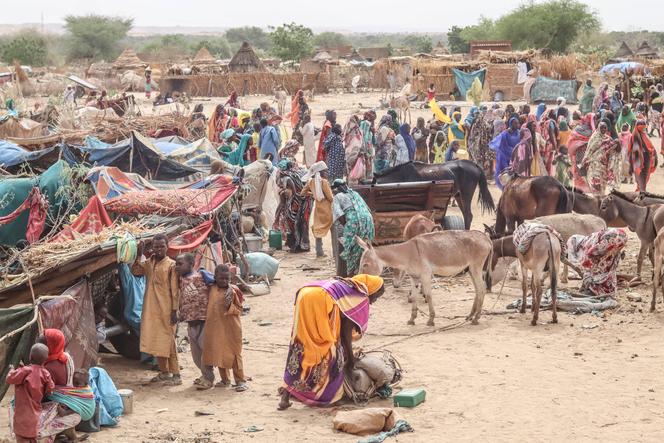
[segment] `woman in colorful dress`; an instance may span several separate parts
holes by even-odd
[[[392,129],[392,117],[389,115],[384,115],[380,121],[379,128],[376,133],[376,153],[374,161],[374,173],[379,173],[390,167],[389,162],[389,155],[394,149],[394,144],[396,136],[394,131]]]
[[[324,142],[325,162],[327,164],[328,168],[329,181],[332,182],[336,179],[343,179],[346,175],[346,160],[344,146],[342,136],[342,127],[338,124],[334,124]]]
[[[509,121],[508,128],[502,132],[490,142],[490,149],[496,152],[496,160],[494,176],[496,185],[502,190],[504,187],[500,180],[500,175],[509,165],[511,161],[514,148],[521,141],[520,130],[520,123],[518,117],[511,117]]]
[[[353,333],[364,334],[367,330],[370,306],[384,293],[384,286],[382,277],[361,274],[347,279],[338,278],[313,282],[299,289],[296,293],[292,332],[283,380],[285,385],[280,389],[281,399],[278,406],[279,411],[291,407],[290,396],[309,406],[328,406],[341,400],[344,394],[344,378],[354,368],[354,358],[352,348]]]
[[[574,129],[568,140],[568,152],[571,164],[573,182],[573,186],[584,192],[589,190],[585,180],[581,172],[580,167],[584,158],[589,140],[594,131],[594,114],[590,113],[583,116],[581,121]]]
[[[277,181],[279,188],[280,201],[275,213],[274,229],[279,230],[286,234],[286,243],[289,248],[290,252],[306,252],[310,250],[309,231],[309,220],[312,207],[312,202],[310,197],[306,197],[301,194],[304,187],[302,180],[293,162],[288,159],[283,159],[278,164],[279,172],[277,177]]]
[[[605,195],[607,185],[611,184],[615,187],[619,183],[616,179],[614,167],[615,161],[620,159],[620,147],[619,142],[611,138],[608,126],[608,121],[603,120],[588,141],[588,146],[583,161],[583,167],[587,172],[586,177],[588,186],[593,194],[601,197]]]
[[[352,115],[346,124],[343,131],[343,144],[345,148],[345,158],[347,170],[349,171],[349,182],[351,182],[350,172],[357,166],[356,173],[361,168],[360,176],[353,176],[352,181],[356,183],[360,178],[364,179],[366,170],[365,161],[365,157],[363,147],[363,135],[358,117],[356,115]],[[356,163],[361,159],[360,164]]]
[[[371,178],[373,174],[373,164],[376,153],[375,144],[375,131],[374,124],[376,117],[375,111],[371,110],[364,114],[364,118],[360,123],[360,127],[362,134],[363,147],[362,148],[365,159],[365,178]]]
[[[375,233],[373,219],[370,209],[360,195],[348,187],[344,180],[335,180],[332,187],[334,193],[333,206],[333,221],[335,225],[333,229],[333,248],[336,252],[338,246],[342,248],[341,252],[334,256],[341,258],[337,264],[337,275],[345,276],[352,275],[358,271],[359,263],[363,250],[356,242],[356,236],[367,242],[371,242],[374,238]]]
[[[223,105],[219,104],[216,107],[208,122],[208,138],[211,142],[216,143],[221,142],[220,135],[226,128],[228,120],[227,114]]]
[[[631,172],[633,172],[637,187],[637,191],[641,192],[645,192],[651,174],[655,172],[658,160],[656,151],[646,132],[647,125],[645,120],[638,120],[635,124],[629,144],[628,151],[628,155],[630,160]]]
[[[621,253],[627,242],[628,238],[626,232],[622,229],[606,228],[587,236],[579,235],[572,235],[567,242],[567,251],[568,259],[574,264],[580,266],[583,271],[582,288],[595,296],[602,296],[615,297],[617,290],[617,278],[616,271],[620,261]]]

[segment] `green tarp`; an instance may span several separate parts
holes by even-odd
[[[47,230],[49,226],[49,219],[54,219],[62,211],[66,210],[66,203],[63,198],[62,193],[58,193],[58,189],[69,184],[68,164],[61,160],[54,164],[40,176],[29,178],[8,178],[0,180],[0,216],[8,215],[21,205],[28,196],[33,186],[38,186],[42,194],[48,199],[50,217],[47,218]],[[5,225],[0,225],[0,245],[14,246],[21,240],[25,240],[29,213],[29,208],[12,222]]]
[[[566,99],[567,104],[577,104],[577,93],[578,85],[576,80],[556,80],[542,76],[539,76],[533,85],[530,93],[532,102],[555,102],[559,96]]]
[[[460,98],[456,98],[462,101],[466,99],[466,95],[472,84],[475,78],[478,78],[483,86],[485,80],[486,74],[486,70],[485,68],[469,73],[458,70],[453,68],[452,70],[455,79],[456,85],[460,93]]]
[[[34,342],[37,332],[37,325],[35,322],[32,326],[0,343],[0,400],[4,397],[9,386],[4,382],[9,371],[9,365],[17,366],[20,360],[22,360],[27,363],[30,347]],[[0,338],[8,333],[16,330],[28,323],[34,317],[34,310],[32,306],[24,306],[5,309],[0,309]]]

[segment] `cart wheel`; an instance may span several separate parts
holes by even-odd
[[[444,230],[465,230],[465,223],[463,217],[456,215],[452,215],[443,217],[443,223],[442,223]]]

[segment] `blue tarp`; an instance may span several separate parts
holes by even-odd
[[[103,142],[93,137],[86,138],[84,146],[69,146],[63,149],[63,156],[69,163],[86,163],[92,166],[114,166],[124,171],[130,171],[130,163],[132,172],[144,176],[149,176],[153,179],[160,180],[171,180],[188,176],[200,171],[168,158],[157,149],[151,140],[134,131],[130,137],[111,145]]]
[[[555,102],[559,96],[565,98],[568,104],[573,104],[577,103],[577,94],[578,84],[576,80],[556,80],[542,76],[538,76],[530,92],[532,102]]]
[[[29,151],[15,144],[5,140],[0,140],[0,166],[6,168],[37,160],[50,153],[56,148],[52,147],[36,151]]]
[[[104,369],[97,367],[91,367],[89,370],[89,384],[94,393],[95,401],[99,404],[100,412],[100,425],[105,426],[114,426],[118,423],[117,418],[121,416],[124,412],[122,400],[112,380],[108,374]]]
[[[452,71],[454,75],[455,79],[456,85],[461,95],[460,100],[465,101],[466,95],[472,84],[475,78],[479,78],[480,81],[484,87],[484,83],[486,75],[486,70],[485,68],[469,73],[458,70],[453,68]]]
[[[647,67],[641,63],[635,62],[622,62],[618,63],[607,64],[600,69],[599,73],[603,75],[611,74],[613,72],[618,71],[624,73],[629,70],[649,72]]]
[[[124,310],[123,315],[127,323],[136,333],[140,333],[140,326],[143,300],[145,289],[145,278],[135,276],[131,273],[130,268],[127,264],[120,264],[118,268],[124,301]]]

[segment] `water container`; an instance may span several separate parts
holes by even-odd
[[[119,389],[118,392],[122,400],[124,410],[123,415],[130,415],[133,411],[133,391],[129,389]]]
[[[269,247],[274,249],[281,250],[283,244],[282,235],[281,231],[274,230],[270,230],[269,233]]]

